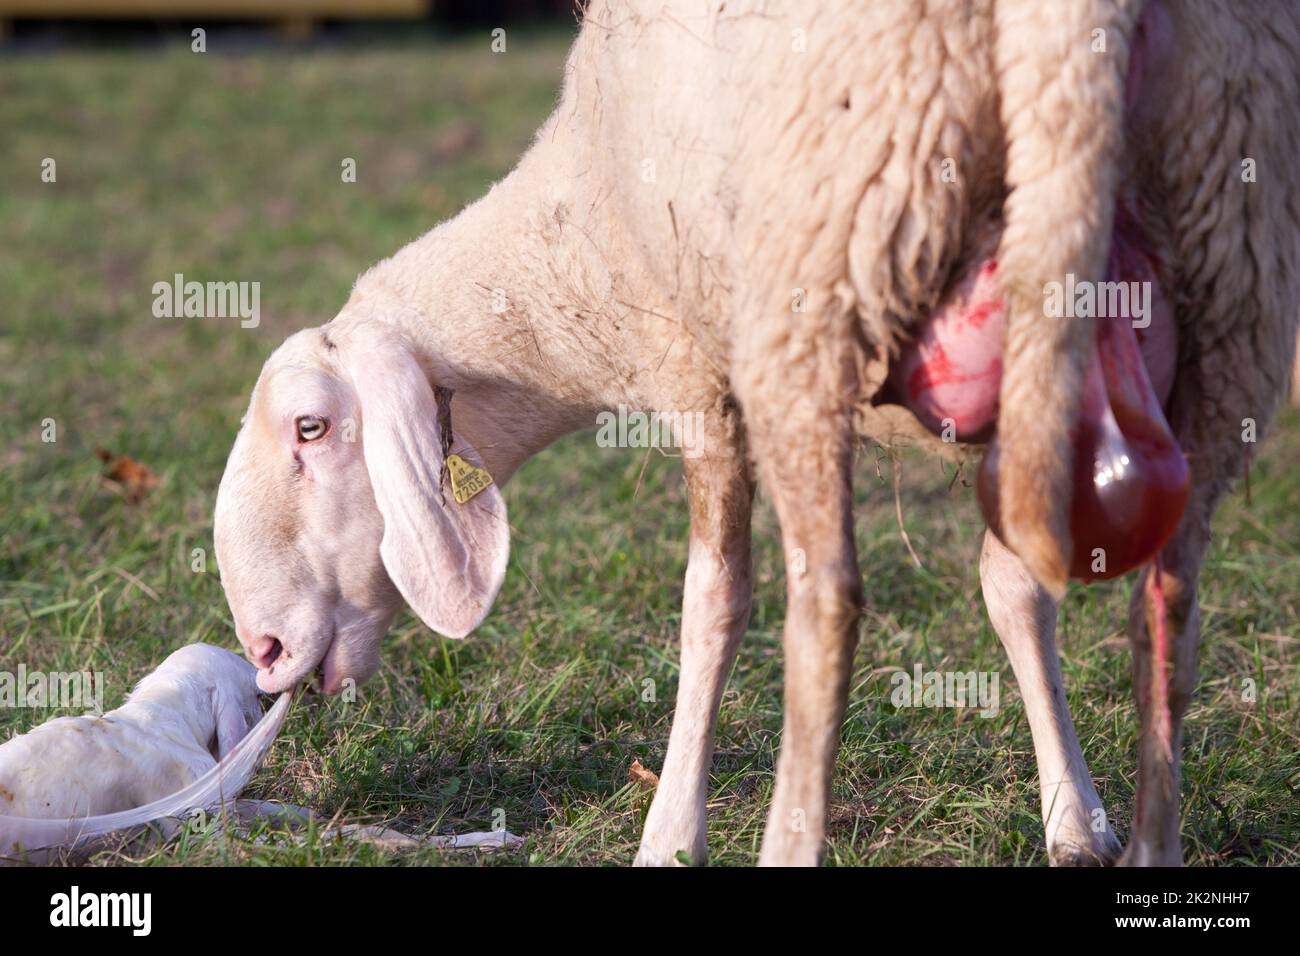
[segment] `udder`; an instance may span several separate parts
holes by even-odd
[[[1002,372],[1002,344],[1005,313],[998,286],[996,258],[983,258],[963,276],[914,339],[891,364],[881,399],[906,405],[928,429],[946,440],[983,443],[991,437],[997,417],[1000,379]],[[997,243],[985,240],[983,245],[994,249]]]

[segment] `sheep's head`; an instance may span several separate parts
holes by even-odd
[[[477,465],[478,453],[457,436],[442,433],[432,387],[404,338],[373,320],[344,330],[332,326],[305,330],[290,337],[268,360],[257,383],[218,492],[214,533],[222,582],[245,653],[259,669],[258,686],[269,693],[284,690],[309,677],[320,665],[324,691],[336,694],[350,677],[360,684],[378,667],[380,641],[404,599],[430,627],[451,637],[463,637],[484,618],[504,578],[509,539],[504,502],[494,484],[462,504],[455,501],[444,468],[447,448]]]

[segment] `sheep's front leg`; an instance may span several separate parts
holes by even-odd
[[[685,470],[690,495],[691,535],[683,602],[681,669],[674,716],[665,762],[644,829],[635,865],[673,865],[683,851],[695,866],[707,861],[706,805],[717,715],[723,689],[748,619],[752,594],[750,519],[753,487],[742,447],[734,447],[730,456],[686,459]]]
[[[850,455],[840,442],[826,435],[822,441],[803,446],[799,454],[765,459],[764,483],[772,492],[780,522],[786,559],[787,607],[783,637],[785,665],[785,716],[773,798],[760,855],[760,865],[817,865],[824,852],[826,817],[863,600],[853,535]]]
[[[771,496],[779,520],[785,560],[787,604],[783,635],[785,714],[774,789],[760,856],[760,865],[816,865],[823,855],[827,812],[863,598],[853,533],[852,494],[852,437],[847,404],[855,393],[847,365],[828,355],[829,367],[821,366],[808,355],[804,364],[786,363],[778,350],[761,366],[744,368],[740,376],[746,419],[763,487]],[[799,337],[818,335],[813,327],[799,330]],[[826,336],[817,345],[831,349],[836,345]],[[777,387],[782,376],[788,388]]]
[[[1122,851],[1107,819],[1095,789],[1073,725],[1060,672],[1055,637],[1058,606],[1045,589],[1035,581],[1021,561],[1001,543],[991,531],[986,531],[980,563],[981,584],[989,617],[1004,646],[1016,677],[1033,739],[1039,774],[1043,822],[1051,865],[1097,865],[1113,863]]]

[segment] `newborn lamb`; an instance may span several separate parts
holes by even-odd
[[[79,818],[133,809],[178,792],[208,771],[240,741],[262,716],[253,666],[234,653],[206,644],[191,644],[171,654],[160,667],[140,681],[123,706],[104,715],[55,718],[0,746],[0,816],[39,818]]]
[[[59,848],[84,856],[100,847],[100,839],[116,833],[144,838],[151,828],[166,838],[178,831],[181,818],[196,808],[223,807],[240,830],[259,820],[272,820],[293,830],[314,821],[322,825],[322,837],[358,840],[396,851],[425,846],[447,849],[519,846],[523,840],[503,830],[453,835],[410,836],[385,827],[337,824],[304,808],[267,801],[236,799],[278,735],[292,699],[287,693],[264,716],[259,705],[255,667],[236,654],[210,645],[192,644],[172,653],[157,670],[142,679],[123,706],[105,715],[55,718],[0,746],[0,865],[17,860],[48,862]],[[213,826],[223,830],[226,821],[214,817]]]

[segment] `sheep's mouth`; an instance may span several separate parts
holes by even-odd
[[[303,688],[306,692],[323,696],[330,696],[326,690],[326,671],[325,658],[329,652],[329,648],[311,672],[308,679],[303,682]]]
[[[314,662],[301,654],[296,654],[287,648],[279,638],[273,638],[274,644],[259,664],[257,678],[257,686],[264,693],[275,694],[290,690],[310,677],[313,671],[319,667],[324,658],[324,653]]]
[[[330,696],[341,693],[348,681],[354,679],[349,663],[349,650],[336,627],[333,632],[328,646],[316,668],[317,685],[321,693]],[[349,644],[354,643],[356,639],[355,635],[349,634]]]
[[[264,656],[260,666],[265,669],[269,670],[273,670],[276,662],[280,659],[283,654],[284,650],[282,642],[277,638],[273,637],[271,647]]]

